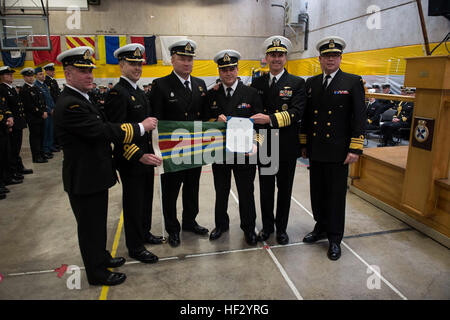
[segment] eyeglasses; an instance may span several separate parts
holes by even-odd
[[[321,55],[322,58],[327,59],[336,59],[342,56],[339,54],[333,53],[335,54],[327,54]]]

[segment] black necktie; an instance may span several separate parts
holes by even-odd
[[[189,82],[187,79],[184,83],[186,88],[190,93],[191,91],[191,90],[189,86]]]
[[[231,98],[231,91],[234,90],[230,87],[229,87],[225,90],[227,91],[226,98],[229,99]]]
[[[276,77],[273,77],[272,80],[272,82],[270,86],[270,89],[273,89],[275,86],[277,79],[276,81]]]
[[[332,78],[331,77],[330,75],[326,75],[325,79],[322,86],[324,91],[325,89],[326,91],[326,89],[328,85],[328,79]]]

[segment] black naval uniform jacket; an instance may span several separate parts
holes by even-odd
[[[287,158],[298,158],[300,151],[298,137],[298,122],[302,117],[306,105],[305,86],[305,82],[302,78],[289,74],[285,69],[284,73],[276,83],[274,88],[269,88],[269,83],[270,77],[269,73],[253,80],[251,86],[256,89],[262,100],[263,104],[263,113],[270,116],[271,124],[264,125],[263,128],[268,130],[266,136],[260,135],[261,143],[269,143],[268,152],[270,152],[270,129],[279,129],[279,156],[280,162]]]
[[[325,91],[322,89],[323,74],[317,75],[310,78],[306,81],[306,86],[308,101],[301,128],[300,141],[303,148],[306,145],[309,159],[313,161],[343,163],[349,152],[357,154],[362,154],[364,138],[366,118],[366,108],[364,102],[365,96],[363,83],[361,76],[346,73],[339,70],[329,84]]]
[[[21,130],[27,127],[23,105],[23,104],[15,88],[8,86],[5,82],[0,85],[0,97],[5,97],[7,106],[11,110],[14,121],[13,129],[17,130]]]
[[[140,136],[140,128],[138,124],[119,124],[107,122],[99,109],[79,93],[66,86],[58,100],[55,110],[55,130],[63,149],[64,154],[63,167],[63,178],[64,190],[70,194],[82,195],[95,193],[106,190],[115,184],[117,179],[113,163],[110,142],[121,143],[131,143],[133,139]]]
[[[58,83],[55,79],[50,77],[51,76],[46,75],[45,77],[44,84],[47,85],[47,86],[52,97],[54,102],[56,103],[57,100],[61,93]]]
[[[19,95],[23,103],[26,116],[27,123],[41,123],[45,120],[42,117],[44,113],[47,109],[44,96],[40,89],[32,85],[25,83],[20,91]]]
[[[191,82],[192,94],[187,90],[173,71],[170,75],[154,80],[151,93],[151,103],[153,115],[159,120],[186,121],[207,120],[208,110],[208,106],[206,84],[202,79],[190,76]]]
[[[414,103],[412,102],[408,102],[400,101],[397,106],[397,113],[392,117],[400,119],[400,123],[405,127],[411,126],[411,124],[413,113]]]
[[[12,117],[12,113],[8,106],[6,102],[6,97],[0,96],[0,137],[6,137],[8,134],[8,128],[6,124],[8,118]]]
[[[376,99],[373,103],[368,102],[367,105],[367,110],[366,108],[367,116],[367,123],[372,126],[379,127],[380,123],[380,118],[381,114],[385,111],[385,106],[378,101]]]
[[[125,78],[120,78],[119,82],[111,89],[105,100],[105,111],[108,121],[117,123],[128,122],[140,122],[150,116],[151,112],[149,102],[144,92],[138,88],[134,89],[130,83]],[[151,144],[151,132],[146,132],[143,136],[136,139],[134,143],[122,144],[115,144],[114,153],[114,158],[119,169],[129,173],[139,174],[145,172],[149,172],[153,170],[153,166],[145,165],[138,160],[146,153],[154,153]]]
[[[223,85],[220,85],[217,90],[211,89],[208,91],[209,117],[209,121],[216,121],[219,115],[223,114],[226,116],[248,118],[258,113],[263,113],[263,108],[262,103],[257,91],[253,88],[245,85],[239,81],[234,92],[229,101],[227,100]],[[259,143],[259,136],[255,134],[255,144]],[[259,126],[254,124],[254,129],[258,130]]]

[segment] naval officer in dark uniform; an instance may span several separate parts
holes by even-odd
[[[154,115],[159,120],[186,121],[197,121],[208,120],[207,110],[208,106],[206,84],[202,79],[190,76],[193,66],[193,59],[195,55],[196,44],[193,40],[187,39],[175,42],[169,47],[173,68],[173,72],[167,76],[155,80],[152,85],[151,98],[151,104]],[[180,242],[179,234],[181,229],[205,236],[210,231],[199,225],[195,220],[199,211],[199,183],[202,167],[197,167],[181,171],[165,173],[161,177],[163,213],[165,221],[165,227],[169,235],[168,241],[171,246],[178,246]],[[183,184],[182,194],[183,202],[182,223],[181,227],[177,218],[176,204],[181,185]]]
[[[0,200],[5,199],[7,193],[11,191],[5,186],[5,180],[7,175],[8,165],[8,161],[9,145],[8,136],[12,126],[13,126],[13,119],[11,110],[7,106],[5,97],[0,96]],[[6,70],[7,66],[3,66],[5,67],[0,67],[0,75],[3,70]]]
[[[71,206],[77,221],[79,244],[89,283],[93,285],[117,285],[125,281],[126,275],[122,273],[112,272],[107,269],[119,267],[125,263],[125,258],[112,258],[110,253],[106,250],[107,228],[108,191],[117,181],[112,158],[111,142],[122,143],[130,143],[144,135],[145,131],[154,130],[157,121],[149,117],[140,123],[129,123],[119,124],[107,122],[104,115],[89,99],[87,92],[93,87],[93,76],[92,69],[96,67],[91,60],[92,48],[84,46],[71,49],[60,54],[57,59],[62,63],[67,84],[58,100],[55,111],[55,128],[64,153],[63,170],[63,181],[64,189],[68,194]]]
[[[155,155],[151,143],[151,133],[147,132],[133,143],[121,144],[115,144],[114,153],[115,162],[121,178],[123,193],[122,197],[126,243],[130,257],[145,263],[153,263],[158,261],[158,257],[145,248],[144,243],[162,244],[162,237],[156,237],[150,233],[151,226],[154,178],[154,167],[162,164],[162,159]],[[126,122],[139,122],[150,116],[151,112],[149,102],[143,90],[138,87],[137,82],[140,78],[142,73],[142,65],[145,60],[143,56],[145,49],[142,44],[128,44],[117,49],[113,54],[119,61],[121,76],[118,82],[110,91],[106,98],[105,105],[105,112],[109,121],[117,123]]]
[[[23,102],[29,131],[29,141],[33,163],[45,163],[49,161],[44,156],[42,145],[44,136],[45,120],[48,116],[46,103],[42,91],[37,87],[33,85],[34,79],[34,69],[30,68],[24,68],[21,72],[24,78],[25,82],[19,94]]]
[[[256,211],[254,197],[254,180],[256,172],[256,164],[252,164],[246,156],[245,163],[239,164],[236,158],[232,156],[231,163],[228,158],[221,162],[212,164],[212,168],[214,180],[214,185],[216,193],[215,210],[215,228],[210,235],[210,239],[214,240],[218,238],[229,229],[229,217],[227,213],[228,201],[231,185],[231,173],[233,173],[237,188],[239,200],[240,226],[244,233],[246,241],[249,245],[257,245],[257,239],[255,229]],[[256,89],[247,86],[238,80],[238,61],[240,58],[240,53],[234,50],[222,50],[213,57],[218,66],[221,83],[217,88],[213,88],[208,91],[208,96],[211,120],[226,122],[227,116],[249,118],[253,115],[262,112],[262,104]]]
[[[23,104],[14,86],[12,86],[14,79],[13,74],[15,71],[6,66],[6,69],[2,70],[0,76],[2,79],[0,82],[0,97],[4,97],[7,105],[11,111],[14,119],[14,124],[11,131],[9,133],[10,153],[9,162],[8,176],[6,184],[14,184],[23,181],[23,174],[30,174],[34,172],[30,169],[25,169],[20,155],[23,138],[23,129],[27,128],[27,126]]]
[[[290,40],[281,36],[272,36],[265,40],[264,45],[267,60],[270,72],[254,80],[251,86],[258,90],[263,102],[263,112],[252,116],[256,124],[263,125],[267,132],[264,139],[268,151],[272,149],[271,143],[278,143],[278,153],[270,154],[272,165],[277,156],[279,161],[273,173],[268,174],[264,172],[266,165],[262,163],[259,164],[260,198],[262,220],[263,228],[258,235],[259,241],[265,241],[273,233],[276,226],[277,242],[281,244],[287,244],[289,240],[287,229],[290,207],[292,190],[297,159],[300,154],[300,147],[298,139],[298,122],[302,117],[306,103],[305,82],[302,78],[289,74],[284,67],[287,61],[287,55],[292,47]],[[274,207],[275,185],[278,187],[276,213],[274,218]],[[275,141],[271,142],[274,137]]]
[[[55,76],[55,72],[54,63],[50,63],[46,65],[43,68],[45,72],[45,77],[44,82],[47,86],[54,102],[56,103],[58,98],[61,93],[58,83],[54,78]]]
[[[55,74],[55,72],[54,63],[49,63],[43,67],[44,70],[46,75],[45,76],[44,84],[47,85],[48,89],[55,104],[58,98],[61,93],[61,89],[59,87],[58,83],[55,78],[54,80]],[[52,152],[58,152],[60,148],[59,149],[59,144],[56,138],[56,136],[54,133],[53,138],[54,136],[54,141],[53,145]]]
[[[340,70],[341,56],[346,42],[341,38],[333,36],[320,40],[316,47],[320,53],[319,60],[323,73],[312,77],[307,80],[306,86],[308,98],[307,108],[302,122],[300,138],[302,146],[302,156],[310,160],[310,191],[312,210],[316,224],[313,231],[306,235],[303,241],[307,243],[312,243],[321,239],[328,238],[329,244],[328,257],[332,260],[338,260],[341,254],[340,244],[344,233],[345,209],[348,169],[348,165],[357,161],[363,150],[364,136],[366,119],[365,96],[363,81],[360,76],[346,73]]]

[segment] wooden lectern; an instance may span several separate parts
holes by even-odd
[[[448,240],[450,236],[450,184],[449,180],[450,158],[450,55],[407,58],[405,81],[405,87],[416,87],[413,118],[409,146],[365,149],[363,154],[358,162],[352,166],[350,173],[352,187],[358,189],[383,202],[444,235]]]

